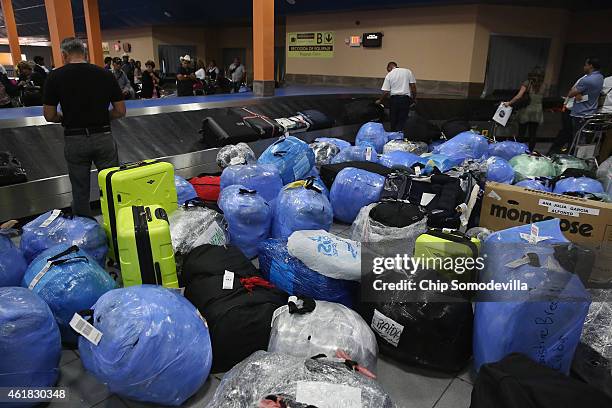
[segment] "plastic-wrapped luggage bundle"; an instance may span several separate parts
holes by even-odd
[[[330,191],[330,200],[334,213],[334,217],[342,222],[348,223],[352,223],[355,219],[362,207],[379,200],[384,185],[385,179],[383,176],[363,170],[352,168],[345,168],[339,172],[334,182]]]
[[[487,155],[500,157],[508,161],[514,157],[528,152],[528,146],[523,143],[512,141],[503,141],[501,142],[492,143],[488,145]]]
[[[280,138],[266,149],[261,155],[258,160],[258,164],[271,164],[277,167],[284,185],[303,178],[307,175],[315,164],[315,157],[314,153],[310,148],[307,143],[293,136],[285,136]]]
[[[522,154],[512,158],[509,163],[513,168],[515,172],[515,182],[518,182],[528,178],[544,177],[551,178],[555,176],[556,172],[555,168],[552,162],[549,158],[545,157],[526,154]]]
[[[0,348],[2,356],[0,360],[0,387],[21,388],[50,387],[54,386],[59,376],[59,364],[61,353],[61,344],[60,333],[52,313],[47,304],[38,296],[26,288],[14,287],[0,288]],[[38,405],[21,403],[13,405],[21,407]]]
[[[605,190],[608,194],[612,194],[612,155],[602,163],[599,167],[597,171],[597,178],[602,184]]]
[[[542,191],[547,192],[552,192],[552,188],[550,185],[550,180],[543,178],[528,178],[530,179],[525,179],[518,182],[515,185],[530,189]]]
[[[207,326],[193,305],[186,299],[174,291],[159,286],[144,285],[113,290],[102,296],[93,307],[93,317],[91,322],[102,334],[99,344],[95,345],[85,338],[79,338],[79,351],[84,367],[100,381],[106,384],[112,393],[135,400],[151,402],[162,405],[180,405],[200,388],[208,377],[212,362],[211,344]]]
[[[331,143],[335,145],[341,150],[350,146],[351,146],[351,143],[347,141],[341,139],[335,138],[320,137],[315,139],[315,142],[327,142]]]
[[[284,406],[285,401],[298,401],[290,407],[331,407],[396,408],[389,396],[375,380],[346,365],[344,360],[331,360],[326,358],[308,359],[277,353],[258,351],[236,366],[226,374],[215,392],[210,408],[248,408],[267,405],[259,405],[262,400],[269,402],[276,400],[275,407]]]
[[[318,166],[331,163],[331,160],[340,152],[340,148],[332,142],[314,142],[309,145],[313,151],[315,155],[315,165]]]
[[[434,148],[433,152],[439,154],[462,161],[466,159],[478,159],[486,154],[488,147],[488,143],[486,138],[479,134],[471,131],[466,131],[459,134],[438,146]]]
[[[353,292],[358,288],[357,282],[332,278],[312,270],[306,266],[299,260],[291,256],[284,241],[273,239],[269,239],[259,243],[258,252],[260,269],[264,277],[280,289],[291,295],[301,295],[318,300],[322,300],[344,304],[345,306],[352,307]]]
[[[500,231],[489,236],[484,242],[483,253],[487,260],[485,270],[481,272],[480,282],[512,283],[517,281],[527,286],[529,290],[505,290],[482,294],[475,306],[474,341],[474,356],[476,369],[486,363],[498,361],[513,352],[520,352],[539,362],[563,373],[568,374],[575,349],[579,342],[583,324],[589,308],[590,297],[579,278],[579,270],[586,262],[569,255],[573,250],[561,232],[559,218]],[[534,234],[533,224],[538,228]]]
[[[594,179],[586,177],[567,177],[569,178],[564,178],[556,182],[554,187],[553,192],[558,194],[573,193],[590,193],[594,194],[599,193],[603,193],[604,191],[602,184],[598,181]]]
[[[435,153],[433,154],[427,154],[422,156],[427,162],[424,171],[425,174],[429,174],[433,172],[435,167],[442,173],[446,172],[454,167],[461,165],[463,163],[463,159],[455,157],[451,157],[444,155]]]
[[[26,287],[39,295],[50,307],[57,321],[64,342],[73,343],[77,341],[76,333],[70,328],[69,323],[75,313],[89,308],[105,293],[117,287],[112,277],[85,251],[76,246],[62,244],[51,248],[38,255],[28,267],[23,279],[22,286]]]
[[[206,207],[204,203],[198,200],[190,200],[169,216],[170,232],[173,247],[175,254],[187,254],[194,248],[202,244],[224,245],[228,242],[225,229],[225,222],[223,216],[212,209]]]
[[[272,329],[268,347],[268,351],[308,358],[320,354],[334,356],[338,350],[346,352],[351,359],[371,371],[376,371],[378,349],[375,336],[365,321],[354,311],[342,305],[323,301],[316,301],[309,299],[289,298],[289,307],[283,307],[272,322]]]
[[[403,151],[391,151],[391,152],[380,155],[378,159],[378,162],[383,165],[390,168],[399,168],[410,169],[413,165],[420,162],[423,166],[427,163],[426,159],[412,153],[407,152]]]
[[[605,289],[601,291],[601,297],[591,304],[588,314],[586,318],[582,332],[581,341],[588,345],[609,361],[612,361],[612,293]]]
[[[500,182],[498,183],[512,184],[514,177],[514,171],[512,167],[506,160],[500,157],[494,156],[490,156],[484,163],[486,170],[486,177],[487,181]]]
[[[337,155],[332,158],[331,163],[332,164],[342,163],[352,161],[363,161],[372,162],[376,163],[378,161],[377,156],[375,149],[368,145],[369,146],[352,146],[342,149]]]
[[[368,122],[361,126],[356,136],[355,145],[358,146],[365,144],[372,145],[378,153],[382,153],[384,146],[387,141],[387,135],[385,131],[382,123],[372,122]]]
[[[178,201],[178,206],[183,205],[186,201],[197,198],[198,196],[193,185],[183,178],[175,175],[175,184],[177,193]]]
[[[59,244],[76,245],[85,250],[101,265],[105,266],[105,261],[108,250],[106,234],[101,226],[94,219],[68,215],[58,210],[53,210],[38,217],[24,226],[20,245],[27,262],[31,262],[37,255],[51,247]]]
[[[404,140],[404,135],[403,131],[396,131],[392,132],[386,132],[386,134],[387,142],[394,141]]]
[[[19,286],[26,270],[27,264],[21,251],[12,244],[8,231],[0,230],[0,287],[15,286]]]
[[[274,211],[272,226],[272,237],[286,240],[294,231],[307,230],[318,230],[322,229],[328,231],[333,223],[333,213],[331,205],[328,199],[320,188],[314,185],[314,179],[303,181],[299,181],[289,184],[282,189],[279,195]]]
[[[386,154],[396,151],[401,151],[414,154],[415,155],[420,155],[428,151],[428,147],[426,143],[422,142],[413,142],[406,140],[392,140],[385,144],[383,149],[383,153]]]
[[[570,169],[589,170],[590,168],[589,164],[584,160],[571,155],[565,154],[553,154],[551,157],[555,170],[555,176],[561,175],[565,170]]]
[[[275,200],[283,185],[278,169],[274,166],[269,164],[249,164],[245,165],[233,165],[226,168],[221,175],[220,184],[221,190],[233,185],[241,185],[250,190],[255,190],[269,203]]]
[[[217,154],[216,159],[217,165],[223,169],[234,164],[249,164],[256,163],[256,157],[254,151],[245,143],[241,142],[235,145],[227,145],[221,148]]]

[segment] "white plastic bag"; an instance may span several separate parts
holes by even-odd
[[[612,194],[612,155],[602,163],[599,167],[597,171],[597,178],[602,184],[606,193]]]
[[[209,244],[221,246],[227,244],[227,236],[225,222],[222,215],[211,209],[189,204],[180,207],[169,216],[170,231],[173,247],[176,254],[187,254],[195,247],[205,244]]]

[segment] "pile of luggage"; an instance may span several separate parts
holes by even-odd
[[[479,212],[486,181],[511,183],[558,194],[582,194],[608,200],[612,176],[609,159],[595,176],[591,163],[568,156],[545,157],[530,152],[518,142],[491,143],[477,132],[447,127],[443,143],[385,130],[380,123],[365,123],[354,138],[355,146],[344,140],[320,137],[310,144],[290,134],[279,137],[258,157],[246,143],[228,144],[217,152],[219,171],[183,180],[167,162],[149,160],[99,172],[103,224],[56,210],[45,213],[24,226],[19,249],[11,241],[12,230],[0,230],[0,349],[9,350],[10,358],[0,363],[0,386],[45,387],[56,384],[61,346],[78,347],[85,369],[122,397],[166,405],[180,405],[199,390],[210,373],[226,372],[210,407],[307,406],[395,407],[393,401],[376,380],[378,352],[397,362],[419,365],[435,371],[457,374],[473,360],[478,371],[472,406],[500,406],[509,391],[495,382],[506,375],[516,377],[525,401],[540,401],[539,406],[555,406],[535,391],[541,385],[528,382],[537,373],[557,385],[568,401],[579,391],[588,394],[593,406],[609,406],[610,397],[590,386],[567,378],[585,326],[598,351],[610,349],[610,337],[594,336],[590,328],[608,317],[602,312],[587,318],[592,299],[582,279],[585,265],[592,265],[593,253],[569,242],[563,235],[558,218],[493,232],[479,228]],[[503,290],[476,294],[472,289],[443,290],[441,284],[455,281],[464,284],[523,282],[529,289],[519,295]],[[386,292],[384,296],[370,296],[376,281],[420,287],[424,281],[440,285],[411,296],[405,291]],[[400,266],[376,270],[376,258],[405,256],[425,262],[409,272]],[[483,268],[458,264],[458,260],[486,258]],[[331,233],[333,222],[347,224],[348,236]],[[117,277],[104,270],[109,262],[119,270]],[[255,125],[264,119],[241,114]]]

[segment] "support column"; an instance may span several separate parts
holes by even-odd
[[[53,62],[56,68],[63,65],[62,55],[60,47],[62,40],[68,37],[75,37],[75,32],[71,4],[71,0],[45,0],[45,4],[51,42],[52,46]]]
[[[274,27],[275,20],[274,15],[274,0],[253,0],[253,48],[254,76],[253,89],[256,96],[273,96],[274,94]]]
[[[9,42],[9,45],[12,58],[12,63],[15,67],[21,60],[21,49],[20,49],[18,33],[12,4],[12,0],[1,0],[2,12],[3,12],[6,29]]]
[[[102,47],[102,38],[101,33],[98,0],[83,0],[86,29],[87,31],[88,44],[89,62],[100,66],[104,66],[104,59]]]

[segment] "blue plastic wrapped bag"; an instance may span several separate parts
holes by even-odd
[[[428,148],[429,152],[433,152],[435,148],[439,146],[447,140],[442,139],[438,139],[431,142],[428,146]]]
[[[494,156],[490,156],[486,161],[486,180],[496,182],[508,184],[512,184],[514,177],[514,171],[512,167],[506,160],[500,157]]]
[[[64,342],[71,343],[76,343],[77,338],[76,334],[68,325],[75,312],[90,308],[104,293],[117,287],[112,277],[85,251],[77,247],[63,244],[51,248],[38,255],[28,267],[22,282],[22,286],[26,287],[39,295],[50,307],[57,321]],[[42,270],[47,270],[42,277],[38,275]]]
[[[320,137],[315,139],[315,142],[327,142],[335,144],[340,150],[350,146],[352,144],[347,141],[340,139],[336,138]]]
[[[183,205],[186,201],[197,198],[197,194],[193,186],[188,181],[181,177],[175,175],[175,183],[178,199],[178,204],[179,206]]]
[[[178,406],[198,391],[209,375],[212,363],[211,342],[207,326],[193,305],[176,291],[153,285],[143,285],[113,290],[102,296],[93,307],[93,324],[103,335],[97,346],[83,338],[79,338],[79,351],[84,368],[109,387],[110,392],[122,397],[164,405]]]
[[[495,156],[500,157],[508,161],[512,159],[515,156],[528,152],[528,146],[523,143],[512,141],[504,141],[500,142],[494,143],[488,145],[487,154],[489,156]]]
[[[339,152],[331,161],[332,164],[334,164],[352,161],[367,161],[376,163],[378,160],[376,150],[372,146],[366,145],[360,146],[351,146],[344,149]]]
[[[420,163],[425,165],[427,163],[427,159],[411,153],[402,151],[392,151],[381,155],[378,159],[379,163],[386,167],[393,168],[410,168],[416,163]]]
[[[21,251],[14,246],[8,234],[0,233],[0,287],[14,286],[18,286],[20,285],[26,269],[27,265],[26,261]]]
[[[373,122],[369,122],[362,125],[357,133],[355,141],[355,145],[358,146],[368,143],[372,145],[378,153],[382,153],[384,146],[388,140],[387,136],[387,132],[385,131],[382,123]]]
[[[280,289],[291,295],[300,295],[312,298],[316,300],[324,300],[343,304],[348,307],[352,307],[354,291],[358,288],[358,282],[330,278],[308,268],[300,261],[289,254],[285,240],[269,239],[260,243],[258,254],[260,269],[264,277]]]
[[[463,159],[455,157],[451,157],[440,154],[433,153],[435,154],[423,155],[421,157],[426,160],[426,165],[424,170],[424,174],[429,174],[433,172],[434,168],[437,168],[441,172],[445,172],[453,168],[453,167],[461,165],[463,161]]]
[[[488,145],[487,139],[480,134],[470,131],[466,131],[460,133],[433,149],[433,153],[440,154],[455,159],[463,161],[466,159],[480,159],[487,153]]]
[[[287,240],[290,235],[295,231],[308,230],[317,230],[321,229],[327,231],[331,228],[333,221],[333,213],[331,205],[328,199],[320,188],[316,186],[313,179],[303,181],[298,181],[285,186],[279,195],[274,211],[272,227],[272,237]]]
[[[553,191],[547,179],[524,179],[524,180],[517,182],[515,185],[522,187],[540,191],[549,192]]]
[[[399,131],[395,132],[386,132],[387,143],[388,142],[394,140],[404,140],[404,135],[403,131]]]
[[[218,202],[219,206],[223,212],[228,225],[230,243],[240,248],[247,258],[254,258],[257,254],[257,244],[270,236],[272,217],[272,207],[258,193],[253,190],[249,190],[240,185],[234,185],[222,190]]]
[[[385,180],[384,176],[359,169],[348,167],[340,171],[336,177],[330,191],[330,200],[334,213],[334,217],[340,221],[346,223],[352,223],[357,216],[361,208],[374,202],[379,201]]]
[[[51,387],[55,385],[59,375],[59,363],[61,355],[61,344],[60,333],[52,313],[47,304],[35,294],[27,289],[19,287],[5,287],[0,289],[0,387],[20,388]],[[4,403],[1,406],[33,406],[38,405],[33,403],[27,404],[22,403],[18,404]]]
[[[307,175],[315,164],[315,157],[314,153],[307,143],[293,136],[283,136],[267,148],[258,159],[258,164],[271,164],[277,167],[284,185],[303,178]]]
[[[569,177],[560,180],[556,182],[553,192],[559,194],[570,193],[574,192],[585,193],[591,193],[595,194],[604,192],[602,184],[597,180],[586,177]]]
[[[28,264],[40,253],[58,244],[76,245],[88,252],[100,265],[104,266],[108,250],[106,234],[101,226],[94,220],[88,218],[68,215],[58,210],[54,210],[41,215],[24,226],[20,247]]]
[[[220,179],[220,186],[221,190],[233,185],[241,185],[245,188],[256,191],[269,203],[275,200],[283,185],[278,169],[274,166],[269,164],[248,164],[246,165],[235,165],[225,168],[222,173]]]

